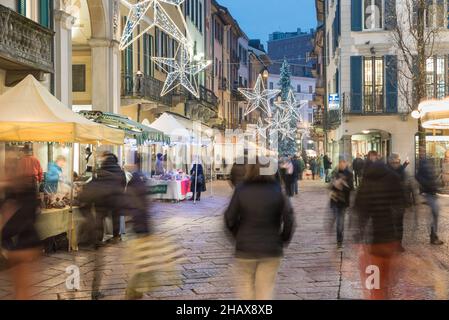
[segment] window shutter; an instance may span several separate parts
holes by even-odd
[[[362,31],[362,0],[351,0],[351,30],[354,31]]]
[[[26,16],[26,0],[17,0],[17,12],[22,15],[25,16]]]
[[[385,29],[388,30],[393,30],[397,27],[397,23],[396,0],[386,0],[385,3]]]
[[[362,87],[363,83],[362,68],[363,56],[351,56],[350,62],[351,72],[351,112],[356,113],[362,113]]]
[[[385,85],[386,97],[386,113],[398,113],[398,84],[397,86],[398,78],[398,65],[397,56],[387,55],[385,58],[385,67],[386,81]]]

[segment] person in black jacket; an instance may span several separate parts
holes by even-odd
[[[437,195],[438,189],[438,179],[435,171],[435,167],[433,163],[428,159],[421,159],[419,165],[418,171],[416,175],[416,179],[420,185],[421,194],[423,193],[427,203],[431,208],[432,215],[433,219],[432,219],[430,240],[431,244],[436,245],[441,245],[445,243],[439,239],[438,234],[439,206]]]
[[[192,165],[192,166],[190,173],[192,183],[192,187],[191,188],[193,193],[197,192],[196,193],[196,196],[193,197],[189,200],[193,200],[200,201],[201,199],[201,194],[206,191],[206,184],[203,167],[199,160]]]
[[[323,164],[325,172],[325,181],[326,183],[330,182],[330,172],[332,169],[332,162],[328,154],[325,154],[323,158]]]
[[[359,186],[361,181],[361,177],[363,176],[363,170],[365,163],[366,162],[362,159],[362,155],[361,154],[357,154],[357,156],[353,161],[352,166],[354,174],[354,181],[356,186]]]
[[[283,249],[290,241],[293,235],[295,227],[293,210],[288,199],[283,195],[281,186],[273,177],[260,175],[260,164],[247,165],[245,181],[236,188],[231,201],[225,213],[225,225],[232,234],[236,241],[236,265],[239,277],[237,280],[241,298],[247,300],[267,300],[272,298],[277,273],[283,253]]]
[[[301,166],[300,162],[297,155],[294,155],[292,159],[293,169],[293,190],[295,195],[298,195],[299,191],[299,185],[300,175],[302,175]]]
[[[356,241],[361,245],[360,266],[361,282],[365,289],[365,295],[367,299],[388,299],[390,295],[390,288],[395,277],[392,277],[397,256],[401,250],[401,233],[397,227],[397,212],[404,210],[405,200],[400,176],[388,168],[385,163],[379,160],[376,152],[370,152],[370,156],[365,166],[363,178],[355,199],[355,210],[358,220],[358,231],[356,235]],[[372,265],[377,269],[380,282],[379,287],[371,289],[365,286],[367,279],[372,273]]]
[[[334,221],[336,221],[337,235],[337,241],[338,247],[342,246],[344,236],[344,232],[345,210],[349,207],[350,203],[350,194],[354,187],[353,176],[352,172],[348,169],[348,165],[345,159],[341,159],[337,167],[332,174],[331,183],[331,198],[330,202],[334,215]]]

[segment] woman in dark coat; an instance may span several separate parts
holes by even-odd
[[[192,182],[191,190],[194,194],[196,191],[196,200],[199,201],[201,200],[201,193],[206,191],[206,185],[203,166],[200,162],[195,162],[192,167],[190,171],[191,180]],[[191,200],[195,200],[195,195]]]
[[[245,181],[236,188],[228,208],[225,213],[225,223],[227,228],[232,234],[236,241],[236,265],[238,277],[237,282],[240,289],[240,298],[247,300],[266,300],[272,298],[277,273],[283,253],[284,246],[288,244],[294,232],[294,214],[289,200],[283,195],[281,185],[271,176],[260,175],[260,165],[247,165]]]

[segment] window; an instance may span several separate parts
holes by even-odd
[[[190,11],[191,13],[190,8],[190,4],[191,0],[186,0],[185,6],[186,16],[190,16]]]
[[[202,3],[199,3],[199,30],[202,34],[203,30],[203,12]]]
[[[218,60],[216,57],[215,62],[215,75],[217,78],[218,74]]]
[[[195,0],[195,25],[198,29],[199,22],[198,24],[199,20],[198,22],[199,15],[198,8],[199,3],[198,0]]]
[[[436,0],[429,0],[430,2],[427,8],[425,16],[426,20],[426,26],[430,28],[441,28],[445,27],[445,18],[446,12],[445,8],[444,1]]]
[[[364,80],[363,99],[364,111],[367,113],[380,113],[384,112],[384,63],[382,57],[366,57],[364,60],[363,70],[364,74]]]
[[[432,57],[427,60],[426,69],[426,78],[427,98],[430,99],[436,98],[437,99],[441,99],[445,97],[446,89],[446,66],[446,59],[443,57]]]
[[[308,123],[311,124],[313,123],[313,113],[310,113],[309,111],[308,116]]]
[[[22,15],[25,16],[26,16],[27,12],[26,0],[17,0],[17,12]]]
[[[313,92],[313,86],[309,86],[309,93],[312,94]]]
[[[83,65],[72,65],[72,72],[73,92],[86,92],[86,65],[82,64]]]
[[[297,93],[301,93],[301,85],[297,85]]]
[[[383,5],[384,0],[363,0],[364,2],[363,10],[364,14],[364,30],[374,30],[383,28]]]
[[[272,82],[270,82],[269,85],[270,90],[273,90],[274,88],[274,83]]]

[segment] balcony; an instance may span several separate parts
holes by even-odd
[[[149,100],[150,102],[154,102],[162,104],[168,107],[172,107],[172,94],[168,94],[165,96],[161,97],[161,94],[164,84],[165,83],[151,76],[143,76],[122,74],[121,96],[129,98]]]
[[[218,112],[218,108],[219,102],[218,98],[214,93],[214,92],[201,85],[199,88],[199,91],[200,95],[199,99],[195,97],[191,94],[189,94],[189,100],[193,100],[194,101],[196,100],[201,103],[204,104],[215,111]]]
[[[54,67],[52,55],[52,51],[54,32],[27,18],[4,6],[0,5],[0,67],[7,70],[39,71],[49,73],[54,73]]]

